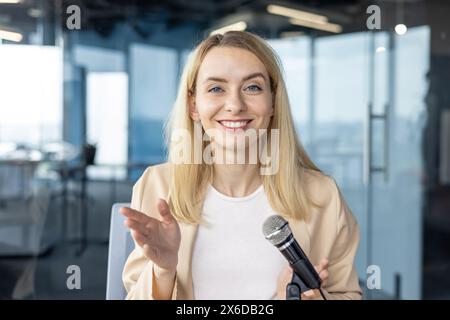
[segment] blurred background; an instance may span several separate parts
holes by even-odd
[[[114,0],[0,0],[0,299],[105,299],[111,208],[113,203],[130,201],[132,185],[147,166],[165,161],[162,127],[174,101],[180,74],[187,56],[195,45],[207,35],[222,28],[255,32],[269,41],[282,60],[296,126],[307,151],[322,170],[336,179],[361,227],[361,240],[356,263],[366,299],[450,299],[450,211],[450,2],[442,0],[389,0],[381,1],[347,0],[332,1],[324,0],[273,1],[257,0],[167,0],[163,1],[143,0],[124,1]],[[69,265],[79,266],[81,271],[81,290],[69,290],[67,283]],[[369,291],[365,282],[375,270],[380,270],[380,286]]]

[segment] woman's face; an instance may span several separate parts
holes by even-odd
[[[204,130],[208,132],[212,129],[222,135],[227,137],[226,144],[230,141],[229,137],[245,134],[248,130],[267,129],[273,114],[273,101],[269,77],[266,69],[262,62],[251,52],[241,48],[217,47],[210,50],[205,57],[200,67],[197,75],[195,93],[189,98],[190,115],[194,121],[200,120]]]

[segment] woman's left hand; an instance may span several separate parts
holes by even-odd
[[[287,284],[291,282],[292,278],[293,271],[291,267],[287,266],[281,273],[278,278],[277,293],[277,298],[280,300],[286,300],[286,288]],[[329,276],[328,269],[328,265],[329,263],[327,258],[321,260],[321,262],[315,268],[321,280],[321,287],[325,286]],[[309,290],[301,294],[301,300],[311,300],[316,298],[321,297],[319,290],[315,289],[313,290]]]

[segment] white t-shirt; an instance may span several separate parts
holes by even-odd
[[[261,299],[266,300],[276,298],[277,284],[277,279],[282,270],[289,264],[275,246],[263,237],[262,224],[268,216],[276,214],[270,206],[262,185],[258,189],[248,196],[236,198],[224,195],[211,186],[207,188],[203,209],[203,217],[209,225],[199,227],[193,250],[192,267],[193,286],[195,299],[207,300],[226,299]]]

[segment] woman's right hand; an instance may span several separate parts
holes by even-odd
[[[126,207],[122,207],[120,211],[126,218],[125,225],[131,229],[132,235],[136,242],[143,250],[146,257],[151,260],[162,270],[171,272],[175,272],[178,261],[178,251],[180,246],[181,236],[179,225],[175,218],[171,214],[168,204],[164,199],[157,200],[157,208],[161,216],[161,220],[156,219],[136,210]]]

